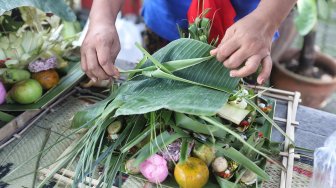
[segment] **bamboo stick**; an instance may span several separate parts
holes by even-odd
[[[288,153],[289,153],[288,157],[287,166],[287,171],[286,184],[286,188],[291,188],[293,175],[294,157],[295,148],[291,145],[289,148]],[[299,92],[295,92],[294,100],[292,106],[293,110],[292,112],[292,116],[290,122],[295,121],[296,117],[297,109],[299,101],[300,95],[300,93]],[[289,127],[290,127],[289,132],[289,137],[293,140],[295,140],[295,127],[290,124]]]
[[[289,155],[289,153],[287,152],[280,152],[279,155],[282,156],[288,157]],[[294,158],[296,159],[300,159],[301,156],[299,154],[295,154],[294,152]]]
[[[286,128],[286,133],[287,135],[290,131],[291,122],[292,118],[292,106],[293,108],[292,100],[288,101],[287,117]],[[291,188],[286,186],[287,174],[287,172],[283,171],[281,171],[281,177],[280,188]],[[284,151],[287,152],[289,151],[289,140],[286,136],[285,138]],[[282,162],[282,163],[288,170],[288,157],[284,156]]]
[[[282,99],[280,100],[288,101],[293,100],[293,97],[289,96],[284,96],[276,94],[268,93],[266,92],[262,94],[262,95],[270,97],[277,99]],[[301,98],[300,100],[299,98],[299,102],[302,102]]]
[[[251,85],[246,85],[250,88],[260,90],[267,90],[267,91],[276,93],[281,94],[288,96],[288,95],[293,96],[295,95],[295,92],[294,92],[283,90],[272,88],[265,87],[261,86]]]
[[[282,122],[286,123],[288,121],[286,119],[278,117],[274,117],[274,121]],[[297,121],[293,121],[292,124],[294,126],[298,126],[299,124],[299,122]]]

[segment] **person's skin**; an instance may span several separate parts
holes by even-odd
[[[81,47],[81,63],[82,69],[91,80],[95,82],[99,80],[106,80],[115,77],[115,78],[119,77],[119,71],[114,67],[114,62],[120,50],[120,43],[117,31],[115,27],[115,23],[117,15],[121,8],[123,4],[123,0],[94,0],[91,8],[90,17],[90,22],[88,31]]]
[[[263,84],[270,74],[272,66],[272,61],[270,55],[272,40],[274,33],[288,14],[296,2],[296,0],[283,0],[279,1],[269,0],[261,0],[260,4],[253,12],[241,19],[230,27],[227,31],[220,45],[209,53],[217,57],[218,61],[223,63],[225,67],[232,69],[230,73],[231,77],[245,77],[255,72],[261,63],[262,69],[257,79],[258,84]],[[119,77],[119,72],[114,66],[114,62],[120,50],[120,44],[117,32],[115,26],[115,22],[117,14],[122,6],[123,0],[94,0],[91,8],[89,29],[81,48],[81,64],[83,70],[91,80],[95,81]]]
[[[230,76],[235,77],[245,77],[256,72],[261,63],[262,68],[257,80],[258,84],[263,84],[270,75],[272,67],[272,60],[270,55],[273,36],[276,31],[279,27],[281,23],[286,17],[296,2],[296,0],[283,0],[279,1],[269,0],[262,0],[256,9],[248,15],[241,19],[230,27],[227,31],[219,46],[210,52],[211,55],[215,55],[218,61],[223,63],[225,67],[232,69],[230,72]]]

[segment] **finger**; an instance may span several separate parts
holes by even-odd
[[[266,83],[265,82],[269,77],[271,72],[272,66],[272,61],[271,56],[267,55],[269,56],[267,56],[263,59],[261,63],[262,67],[262,69],[257,79],[258,84],[262,85],[262,84]]]
[[[120,49],[120,44],[119,40],[115,41],[116,42],[116,46],[115,44],[112,52],[112,57],[113,65],[115,64],[115,60],[116,60],[118,53],[119,55]],[[111,67],[113,68],[113,73],[115,78],[119,78],[120,75],[118,70],[115,66]]]
[[[81,52],[81,67],[84,73],[85,72],[87,71],[87,64],[85,56],[85,54],[82,50]]]
[[[249,57],[249,55],[248,50],[244,49],[245,48],[240,48],[240,49],[233,53],[228,59],[223,62],[224,66],[230,69],[235,69],[237,68],[246,61]]]
[[[112,58],[111,46],[103,45],[98,45],[97,48],[97,55],[98,61],[104,72],[109,76],[113,76],[114,74],[114,70],[113,66],[114,60]]]
[[[217,54],[218,50],[218,48],[214,48],[216,49],[212,49],[210,52],[210,55],[215,56]]]
[[[86,56],[84,52],[82,50],[81,52],[81,67],[82,69],[91,80],[95,81],[97,80],[91,73],[88,69],[86,58]]]
[[[254,56],[253,56],[248,59],[243,67],[237,70],[234,70],[230,71],[230,76],[233,77],[245,77],[252,74],[253,73],[257,70],[261,60],[263,59],[259,57],[261,56],[256,55]]]
[[[98,79],[99,80],[104,80],[109,78],[109,77],[102,68],[99,64],[98,62],[97,55],[95,50],[91,49],[86,55],[87,64],[88,68],[88,72],[92,75],[93,75],[93,81],[95,81],[94,78]]]
[[[232,39],[224,43],[220,43],[222,44],[218,47],[218,50],[216,56],[216,57],[219,62],[223,62],[233,53],[240,47],[239,43],[235,40]]]

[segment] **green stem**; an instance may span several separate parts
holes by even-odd
[[[183,163],[187,160],[188,154],[188,143],[187,138],[182,138],[182,144],[180,152],[180,161],[178,162]]]

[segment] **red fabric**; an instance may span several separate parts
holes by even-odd
[[[197,16],[199,16],[205,9],[210,8],[210,11],[204,16],[209,19],[212,20],[212,26],[210,30],[210,34],[209,41],[210,42],[218,37],[219,37],[219,44],[222,39],[224,36],[226,30],[234,23],[234,19],[236,15],[236,13],[230,1],[231,0],[192,0],[192,2],[189,8],[188,15],[188,20],[189,24],[192,24]],[[198,6],[198,2],[199,4],[201,6]],[[204,7],[202,6],[203,4],[204,2]]]

